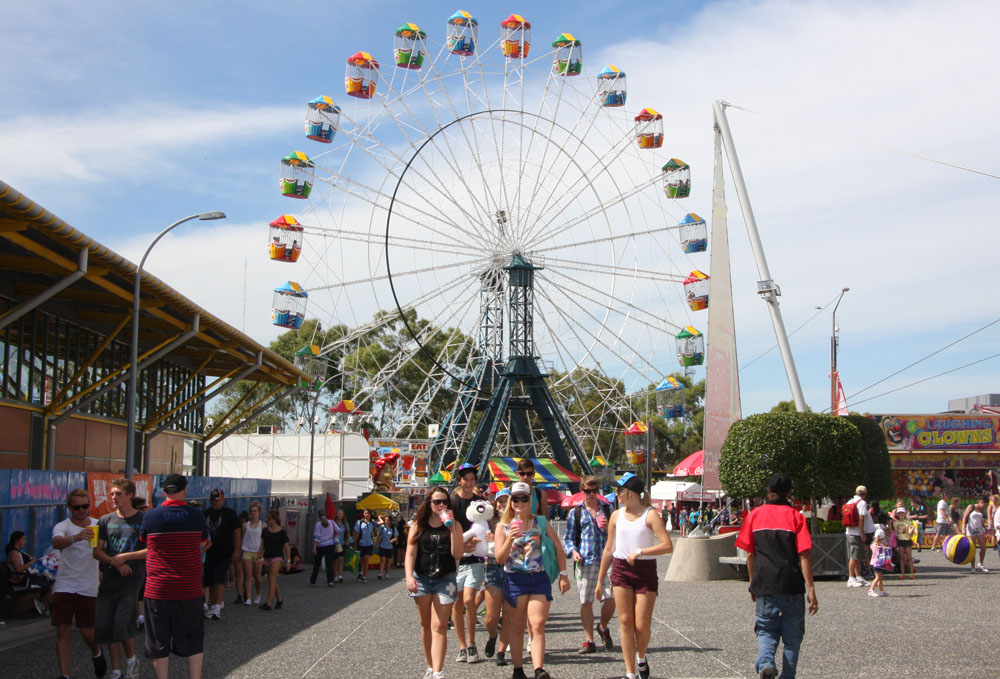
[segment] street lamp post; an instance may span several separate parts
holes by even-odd
[[[140,288],[141,276],[144,264],[152,249],[162,237],[179,225],[188,221],[196,219],[207,221],[227,218],[224,212],[213,211],[194,214],[174,222],[158,234],[146,249],[140,261],[135,274],[133,297],[131,342],[130,347],[130,358],[127,393],[126,412],[127,437],[126,444],[125,477],[131,479],[133,476],[133,471],[135,455],[135,434],[138,344],[140,301]]]
[[[837,380],[838,376],[837,367],[838,337],[838,328],[836,322],[836,312],[844,295],[851,288],[843,287],[832,312],[831,351],[831,414],[836,414],[838,407],[838,397]]]

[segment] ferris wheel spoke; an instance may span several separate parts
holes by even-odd
[[[422,193],[417,194],[429,205],[439,210],[441,205],[434,202],[433,195],[437,196],[443,203],[452,205],[456,210],[465,215],[466,220],[475,223],[473,217],[467,213],[464,207],[453,196],[443,189],[441,181],[433,181],[425,176],[419,169],[412,167],[412,157],[409,161],[396,151],[385,144],[371,133],[367,128],[357,128],[353,130],[355,142],[354,146],[377,162],[392,176],[399,178],[400,169],[409,166],[409,170],[425,184],[431,190],[431,195]],[[374,153],[370,146],[385,152],[394,161],[393,165],[386,163],[378,154]],[[417,151],[417,147],[407,136],[408,148],[413,151]],[[452,223],[455,228],[461,229],[460,225]],[[381,100],[384,108],[385,101]],[[425,137],[430,135],[425,133]]]
[[[605,213],[609,208],[623,204],[631,198],[659,182],[659,176],[645,180],[634,186],[629,188],[606,200],[602,200],[599,205],[588,209],[578,216],[560,224],[555,225],[534,237],[531,242],[533,250],[541,244],[559,236],[576,226],[594,217]]]
[[[344,281],[333,284],[319,286],[307,289],[310,293],[334,289],[339,289],[357,285],[369,284],[379,281],[387,280],[391,278],[401,280],[408,277],[414,277],[426,273],[456,268],[469,268],[469,262],[455,263],[396,272],[390,276],[388,273],[367,278],[363,278]],[[461,274],[446,283],[443,287],[436,288],[439,290],[443,289],[448,290],[465,282],[468,283],[470,277]]]
[[[468,255],[470,248],[451,242],[447,243],[400,236],[390,233],[389,238],[390,245],[405,247],[411,250],[419,250],[452,255]],[[380,233],[356,232],[349,229],[332,228],[330,229],[304,229],[306,235],[312,235],[325,239],[334,239],[338,241],[353,241],[376,247],[382,247],[385,242],[385,235]]]
[[[640,356],[639,352],[623,337],[624,333],[620,330],[616,332],[607,327],[606,322],[593,314],[590,309],[579,303],[579,295],[568,295],[566,299],[568,304],[578,310],[578,314],[567,309],[565,304],[555,304],[547,292],[543,287],[542,293],[553,305],[555,312],[565,319],[577,318],[581,314],[595,323],[603,330],[614,337],[615,342],[629,350],[633,355]],[[605,341],[600,333],[596,333],[584,324],[578,322],[569,326],[579,328],[596,344],[599,344],[611,353],[615,353],[614,346]],[[643,358],[643,363],[655,370],[654,365]],[[574,331],[575,336],[579,341],[580,335]],[[630,304],[629,309],[636,308]],[[619,315],[626,315],[620,311]],[[621,358],[621,354],[617,353],[618,357]]]
[[[616,234],[588,240],[577,240],[541,248],[533,248],[532,251],[539,254],[545,254],[551,252],[569,249],[573,249],[589,245],[612,243],[616,241],[636,239],[641,236],[660,234],[667,231],[678,230],[679,226],[665,225],[639,231],[633,231],[628,233]]]
[[[596,304],[603,305],[605,299],[612,303],[610,306],[615,307],[628,308],[640,314],[642,318],[647,318],[650,322],[644,323],[640,317],[633,317],[636,322],[643,323],[654,329],[662,329],[662,324],[672,328],[675,332],[680,331],[681,327],[667,320],[661,318],[649,310],[635,304],[631,301],[618,296],[606,289],[599,288],[584,282],[578,278],[574,278],[553,269],[554,274],[567,279],[566,285],[562,286],[557,282],[547,278],[552,284],[565,290],[569,294],[575,294],[586,298]],[[595,297],[588,297],[584,290],[593,293]]]
[[[645,270],[632,267],[593,263],[582,263],[575,260],[569,260],[547,257],[545,261],[547,265],[558,264],[560,270],[615,275],[627,275],[639,279],[670,283],[681,283],[686,277],[653,270]]]

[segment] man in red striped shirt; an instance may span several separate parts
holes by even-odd
[[[167,500],[157,507],[146,512],[140,530],[141,539],[147,544],[145,596],[145,650],[152,663],[157,679],[167,679],[170,651],[187,658],[189,678],[200,679],[202,670],[204,630],[201,554],[210,543],[207,523],[202,512],[186,503],[186,479],[178,474],[169,474],[161,485]]]
[[[736,546],[747,552],[747,567],[750,574],[749,594],[756,605],[755,630],[758,642],[758,655],[754,667],[761,679],[774,679],[778,676],[775,657],[779,641],[784,643],[781,679],[794,679],[800,646],[804,636],[806,600],[810,616],[818,611],[818,602],[813,583],[811,552],[812,542],[803,516],[786,500],[792,488],[792,481],[785,473],[771,474],[767,486],[767,503],[751,511],[737,537]]]

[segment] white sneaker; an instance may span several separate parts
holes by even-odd
[[[976,567],[977,566],[971,566],[970,569],[970,573],[972,574],[976,574],[978,571]]]
[[[254,605],[259,605],[261,602],[261,597],[262,596],[258,595],[254,598],[254,602],[253,600]]]
[[[432,668],[428,667],[427,669],[426,667],[425,673],[423,679],[433,679],[434,672]]]
[[[108,679],[122,679],[122,675],[120,670],[112,670],[110,674],[108,675]]]
[[[884,590],[880,590],[879,592],[879,596],[881,597],[888,596],[888,592]]]
[[[868,592],[868,596],[870,597],[874,597],[876,598],[880,596],[875,590],[869,590]]]
[[[856,588],[865,586],[863,582],[856,578],[849,578],[847,582],[848,587]]]
[[[130,662],[126,657],[125,662],[125,669],[123,675],[124,678],[129,679],[135,678],[139,676],[139,659],[136,655]]]
[[[988,573],[989,571],[983,564],[979,564],[978,569],[979,567],[980,572],[984,573]]]
[[[444,679],[444,673],[445,672],[442,671],[438,672],[434,672],[432,675],[432,679]]]
[[[249,606],[253,605],[253,601],[249,598],[248,598],[244,600],[244,604],[245,606]]]

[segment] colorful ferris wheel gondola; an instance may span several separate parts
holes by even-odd
[[[281,159],[279,184],[282,196],[300,199],[307,199],[311,192],[314,179],[314,164],[304,152],[294,151],[287,156]]]
[[[582,70],[582,42],[569,33],[562,33],[551,43],[554,50],[553,72],[557,75],[564,76],[578,76]]]
[[[675,342],[678,359],[681,366],[686,368],[704,364],[705,344],[704,337],[698,330],[691,326],[687,326],[675,335]]]
[[[626,74],[614,65],[608,65],[598,73],[598,98],[602,107],[621,107],[625,105],[627,97]]]
[[[460,56],[471,56],[475,53],[478,36],[478,21],[468,12],[459,10],[448,19],[446,45],[451,53]]]
[[[685,408],[685,385],[672,376],[667,376],[655,389],[657,413],[660,417],[671,419],[683,417]]]
[[[297,330],[301,328],[304,318],[308,297],[308,293],[296,282],[290,281],[274,289],[274,294],[272,306],[272,325]]]
[[[530,51],[530,44],[531,38],[530,34],[531,24],[520,15],[512,14],[501,22],[501,49],[504,56],[508,59],[526,59]]]
[[[663,116],[654,109],[650,108],[643,108],[640,112],[634,119],[637,124],[636,129],[636,137],[639,148],[644,149],[649,149],[660,148],[663,143]]]
[[[646,448],[648,428],[645,423],[636,420],[624,433],[625,437],[626,457],[629,464],[636,465],[640,465],[645,463],[647,453]]]
[[[288,262],[293,263],[297,261],[301,252],[303,240],[304,229],[292,215],[283,214],[269,224],[269,258],[274,261]]]
[[[305,124],[305,135],[311,140],[329,144],[333,139],[339,125],[341,110],[329,96],[321,95],[307,103],[307,110]]]
[[[394,59],[397,67],[412,70],[418,70],[422,67],[426,54],[426,33],[415,24],[408,22],[397,28],[394,34]]]
[[[679,224],[679,235],[681,246],[684,252],[689,254],[707,251],[708,240],[707,227],[705,220],[695,213],[688,213]]]
[[[688,305],[692,311],[700,311],[708,308],[709,302],[709,291],[710,287],[709,276],[699,270],[696,269],[690,272],[689,277],[684,280],[683,284],[685,296]]]
[[[345,81],[346,93],[350,96],[362,99],[371,99],[376,92],[379,64],[369,52],[360,51],[347,58]]]
[[[688,164],[681,160],[676,158],[671,158],[662,168],[664,175],[664,189],[668,198],[675,199],[687,198],[690,194],[690,168]]]

